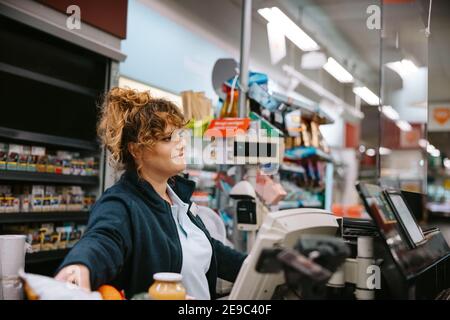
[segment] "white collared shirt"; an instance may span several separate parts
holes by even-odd
[[[199,300],[207,300],[211,299],[206,274],[209,269],[212,257],[212,247],[204,232],[195,225],[187,215],[189,205],[183,202],[168,185],[167,190],[169,196],[173,204],[171,207],[173,217],[177,224],[177,228],[182,248],[182,268],[181,273],[183,278],[182,282],[187,291],[187,294]]]

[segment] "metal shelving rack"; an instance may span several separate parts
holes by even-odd
[[[46,146],[55,146],[87,151],[98,151],[100,147],[96,143],[88,141],[83,140],[44,134],[13,129],[4,127],[0,127],[0,139],[14,140],[20,142],[27,142],[39,144]]]
[[[54,212],[25,212],[3,213],[0,214],[0,224],[14,224],[29,223],[60,222],[81,222],[86,223],[88,219],[89,213],[88,211],[56,211]]]
[[[0,173],[0,182],[16,182],[39,183],[69,184],[74,185],[93,186],[97,185],[99,180],[98,177],[90,176],[65,175],[61,174],[47,173],[36,172],[18,171],[14,171],[2,170]]]
[[[22,86],[32,91],[36,88],[46,99],[27,104],[9,107],[10,101],[4,100],[5,109],[14,110],[0,120],[0,142],[47,147],[47,149],[78,152],[83,156],[95,155],[99,161],[99,176],[89,176],[69,175],[41,172],[0,170],[0,184],[22,185],[27,184],[74,185],[82,187],[99,195],[103,192],[105,173],[105,153],[95,141],[95,117],[97,100],[102,92],[108,89],[117,75],[114,71],[117,64],[112,58],[101,51],[89,49],[61,38],[60,34],[54,34],[33,24],[23,24],[2,12],[0,19],[2,31],[8,34],[9,38],[15,40],[5,44],[15,55],[0,55],[0,75],[8,84],[9,78],[16,88]],[[56,211],[54,212],[26,212],[0,213],[0,232],[5,232],[8,226],[38,223],[77,223],[86,224],[90,213],[86,211]],[[26,266],[41,274],[52,275],[58,262],[65,257],[70,249],[60,249],[26,254]],[[36,41],[33,54],[22,47],[32,36]],[[39,68],[29,62],[32,56],[40,56],[44,61]],[[55,47],[58,51],[61,59],[52,59]],[[42,109],[41,113],[30,112],[27,119],[27,112]],[[80,132],[74,131],[75,123],[80,127]],[[22,116],[23,111],[24,122],[16,117]],[[36,122],[42,125],[28,126]],[[34,92],[26,92],[32,96]],[[77,63],[71,63],[77,59]],[[66,96],[68,100],[64,103]],[[64,123],[68,123],[67,128]]]
[[[52,261],[62,260],[67,254],[70,250],[71,249],[58,249],[56,250],[42,251],[31,253],[27,253],[25,258],[25,262],[27,265],[34,264],[42,263]]]
[[[82,140],[25,131],[0,127],[0,140],[21,143],[30,143],[53,147],[57,147],[80,151],[101,153],[97,143]],[[78,185],[88,187],[94,187],[98,186],[100,181],[99,177],[93,176],[83,176],[36,172],[18,171],[0,170],[0,183],[44,183],[68,185]],[[0,213],[0,226],[18,224],[41,223],[60,223],[64,222],[83,223],[87,223],[89,216],[89,211],[57,211],[53,212],[26,212]],[[64,258],[70,249],[59,249],[54,250],[30,253],[26,253],[26,266],[48,263],[56,263]]]

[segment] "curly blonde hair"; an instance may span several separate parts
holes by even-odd
[[[139,146],[151,147],[165,135],[166,128],[171,125],[177,128],[181,128],[185,126],[186,122],[179,108],[172,102],[164,99],[152,98],[148,91],[142,92],[127,88],[113,87],[105,96],[101,108],[100,118],[97,127],[97,132],[101,142],[111,153],[110,161],[112,166],[116,169],[138,169],[134,159],[128,148],[128,143],[135,143]]]

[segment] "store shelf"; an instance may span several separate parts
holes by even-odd
[[[87,211],[72,212],[64,211],[56,211],[54,212],[31,212],[9,213],[0,213],[0,224],[32,223],[57,222],[88,222],[89,212]]]
[[[32,264],[45,262],[57,260],[61,260],[67,255],[70,250],[71,249],[59,249],[57,250],[43,251],[31,253],[26,254],[25,261],[26,264]]]
[[[0,62],[0,71],[27,79],[35,81],[42,83],[74,92],[92,97],[96,97],[97,92],[93,89],[59,79],[43,74],[32,71],[25,69],[12,65],[6,63]]]
[[[296,173],[299,173],[304,174],[305,172],[304,168],[300,166],[296,165],[292,165],[283,163],[280,167],[280,171]]]
[[[0,170],[0,181],[15,182],[45,183],[65,184],[76,185],[91,185],[93,186],[98,185],[99,177],[91,176],[84,176],[68,175],[47,173],[35,172],[20,171],[16,171]]]
[[[301,147],[300,149],[296,151],[296,155],[291,155],[290,152],[291,149],[286,150],[284,156],[287,160],[292,161],[300,160],[311,157],[316,157],[320,160],[329,162],[333,162],[333,160],[331,156],[321,150],[314,147]]]
[[[292,108],[301,110],[302,117],[311,119],[317,116],[321,120],[319,124],[331,124],[335,121],[315,103],[312,104],[305,101],[301,101],[297,99],[278,92],[273,92],[272,95],[275,99],[291,106]]]
[[[26,131],[0,127],[0,138],[21,142],[25,142],[33,144],[38,144],[55,146],[62,147],[75,148],[79,150],[90,151],[98,151],[99,147],[96,143],[88,141],[76,139],[50,135],[31,132]]]

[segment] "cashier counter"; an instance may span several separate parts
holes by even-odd
[[[374,185],[358,184],[357,189],[372,220],[364,219],[339,218],[324,210],[310,209],[295,209],[272,212],[264,220],[253,247],[240,272],[230,294],[226,299],[409,299],[437,299],[450,300],[450,249],[438,228],[421,229],[414,218],[411,197],[402,197],[401,193],[391,190],[386,190]],[[295,294],[289,293],[289,288],[294,290]],[[282,286],[286,291],[279,291]]]

